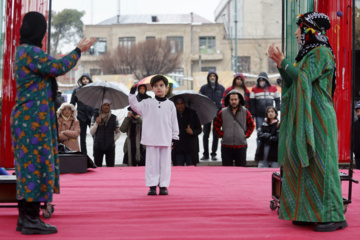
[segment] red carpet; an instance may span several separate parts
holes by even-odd
[[[349,205],[346,215],[349,227],[344,230],[340,230],[330,233],[318,233],[313,231],[311,227],[304,227],[294,226],[288,221],[279,220],[277,213],[269,208],[269,200],[271,200],[271,175],[274,170],[270,169],[224,167],[173,167],[171,184],[168,196],[146,196],[148,190],[144,185],[144,168],[129,167],[117,168],[99,168],[83,174],[67,174],[61,175],[61,195],[55,195],[55,211],[51,218],[45,221],[58,227],[59,233],[51,235],[43,235],[25,236],[15,230],[17,218],[17,210],[9,208],[0,208],[0,239],[177,239],[328,239],[359,239],[360,223],[360,184],[353,184],[353,203]],[[343,184],[344,195],[347,199],[348,186]],[[360,171],[356,171],[354,178],[360,179]]]

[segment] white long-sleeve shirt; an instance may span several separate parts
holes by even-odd
[[[178,125],[176,109],[174,104],[171,100],[159,101],[154,98],[149,98],[138,102],[135,94],[129,94],[129,100],[131,108],[141,115],[143,119],[142,129],[141,144],[151,146],[166,146],[171,147],[172,139],[177,140],[179,139],[179,129]]]

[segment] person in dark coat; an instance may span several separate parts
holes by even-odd
[[[77,117],[79,121],[80,125],[80,142],[81,152],[85,154],[87,154],[86,138],[87,128],[88,127],[90,127],[92,117],[97,113],[98,113],[98,110],[86,105],[82,102],[77,99],[76,93],[80,88],[88,84],[93,82],[89,74],[87,73],[83,73],[81,77],[78,80],[78,87],[74,90],[72,94],[70,103],[76,107],[77,107],[78,116]]]
[[[360,101],[356,103],[355,107],[357,118],[355,122],[354,123],[354,141],[353,150],[355,155],[355,159],[356,169],[360,169]]]
[[[146,90],[147,92],[147,88],[146,84],[143,84],[138,86],[138,91],[137,98],[139,102],[145,99],[150,98],[152,97],[148,95],[147,96]]]
[[[268,76],[265,72],[261,72],[258,76],[257,80],[257,84],[252,88],[250,95],[250,111],[253,117],[256,118],[256,128],[260,127],[264,121],[266,109],[269,106],[274,106],[274,102],[278,112],[280,109],[280,95],[276,87],[269,82]]]
[[[177,111],[177,116],[179,127],[179,140],[175,141],[173,146],[174,166],[182,166],[186,163],[187,166],[192,165],[196,165],[199,161],[199,155],[198,157],[199,147],[198,136],[202,131],[201,124],[197,114],[194,110],[187,108],[185,105],[184,99],[179,95],[175,100],[175,104]]]
[[[225,89],[222,85],[218,83],[218,76],[216,72],[212,70],[211,69],[208,73],[207,78],[207,84],[203,85],[200,89],[199,93],[200,93],[210,98],[215,103],[217,107],[219,112],[222,108],[221,100],[222,100]],[[216,118],[214,118],[213,121],[206,124],[204,124],[203,129],[204,134],[203,135],[203,145],[204,149],[203,156],[200,160],[208,160],[209,158],[209,144],[208,142],[210,134],[212,124],[213,124]],[[217,160],[216,154],[217,156],[218,141],[218,137],[213,128],[213,139],[211,155],[211,159],[213,160]]]
[[[120,137],[119,123],[117,119],[116,115],[111,113],[111,102],[107,99],[102,100],[102,105],[99,114],[95,114],[92,120],[92,124],[90,130],[91,135],[94,136],[94,146],[93,150],[94,154],[94,159],[95,163],[98,167],[102,167],[103,157],[105,154],[106,166],[109,167],[114,167],[115,163],[115,144],[116,140]]]
[[[278,113],[275,107],[271,106],[266,108],[266,116],[265,120],[262,125],[258,129],[258,138],[260,142],[257,148],[255,156],[255,160],[259,161],[258,168],[265,168],[269,167],[269,165],[273,168],[279,168],[280,166],[278,162],[278,144],[279,128]]]

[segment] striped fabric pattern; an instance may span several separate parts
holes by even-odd
[[[330,51],[325,47],[318,47],[309,52],[296,67],[286,60],[281,63],[282,67],[279,71],[283,79],[283,84],[281,114],[281,123],[279,139],[279,162],[283,167],[283,178],[280,203],[280,218],[286,220],[313,222],[331,222],[344,221],[342,195],[338,164],[337,127],[336,116],[331,95],[332,78],[335,67],[334,59]]]

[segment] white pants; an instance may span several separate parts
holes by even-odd
[[[171,147],[166,147],[146,146],[146,152],[145,175],[145,182],[147,187],[156,186],[165,187],[169,187],[170,183],[171,171]]]

